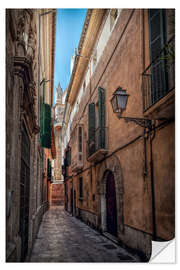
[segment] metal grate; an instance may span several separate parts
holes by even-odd
[[[171,50],[171,54],[173,55],[175,41],[173,37],[166,45],[159,55],[146,69],[143,73],[142,76],[143,76],[142,81],[143,99],[144,111],[148,110],[150,107],[162,98],[169,92],[174,89],[175,85],[175,64],[173,56],[169,56],[168,50]]]

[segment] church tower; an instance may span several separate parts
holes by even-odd
[[[61,161],[62,159],[62,142],[61,135],[62,129],[61,131],[63,119],[64,109],[65,104],[63,104],[63,92],[59,82],[57,89],[56,87],[55,96],[55,104],[53,110],[54,108],[54,135],[55,139],[56,157],[54,160],[53,177],[52,189],[52,193],[51,204],[54,205],[58,205],[63,204],[64,198],[64,186],[61,167],[62,167]]]

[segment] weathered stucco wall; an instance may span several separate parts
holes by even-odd
[[[123,112],[123,116],[132,117],[144,118],[142,99],[142,74],[145,68],[145,64],[149,65],[147,54],[147,11],[143,17],[143,11],[138,9],[135,10],[127,9],[122,10],[108,42],[98,63],[91,79],[91,85],[88,85],[82,97],[71,126],[71,131],[79,124],[83,125],[84,140],[83,145],[83,168],[81,172],[77,173],[73,173],[73,188],[79,195],[79,178],[83,177],[83,190],[84,194],[83,199],[76,195],[76,207],[80,209],[80,216],[85,222],[90,223],[95,222],[94,226],[98,229],[103,229],[102,222],[103,219],[101,205],[102,201],[106,194],[101,185],[104,180],[103,175],[106,170],[114,171],[116,186],[117,207],[118,217],[118,238],[125,244],[146,254],[148,259],[151,254],[151,241],[154,234],[152,212],[152,173],[150,155],[150,137],[144,134],[144,129],[132,122],[126,122],[122,119],[118,120],[112,110],[110,100],[115,90],[119,86],[126,90],[129,95],[126,111]],[[174,232],[174,124],[173,122],[162,129],[156,128],[156,133],[152,148],[153,154],[155,193],[155,204],[157,237],[166,240],[172,239]],[[98,100],[98,87],[104,88],[106,97],[106,121],[108,145],[108,153],[105,159],[95,164],[88,162],[87,157],[88,125],[88,104],[93,102],[96,104]],[[120,165],[117,172],[113,167],[113,163],[111,159],[116,156]],[[73,145],[71,139],[69,145],[73,152]],[[68,182],[72,181],[72,177],[66,181],[68,187]],[[158,122],[154,124],[158,126]],[[93,219],[93,215],[97,217]]]

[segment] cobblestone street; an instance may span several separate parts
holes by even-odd
[[[31,257],[29,262],[134,262],[139,261],[137,257],[131,254],[110,240],[100,234],[76,218],[71,216],[64,211],[63,207],[51,207],[51,209],[45,213],[37,238],[35,242]]]

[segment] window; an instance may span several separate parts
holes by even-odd
[[[105,90],[103,88],[99,87],[98,90],[98,103],[99,111],[98,109],[99,114],[98,117],[99,121],[98,134],[98,149],[101,148],[105,148],[105,133],[106,129],[105,124],[106,121],[105,116]]]
[[[47,176],[48,180],[51,180],[51,162],[48,158],[47,160]]]
[[[49,104],[47,104],[43,103],[41,107],[41,111],[40,128],[40,132],[41,146],[47,148],[51,148],[51,108]]]
[[[72,131],[71,139],[72,151],[72,155],[71,168],[73,172],[76,172],[82,169],[83,167],[83,125],[77,125],[73,132]]]
[[[93,60],[92,58],[93,62],[93,73],[94,71],[96,66],[97,60],[97,51],[96,49],[93,55]]]
[[[112,30],[113,26],[118,15],[118,9],[111,9],[110,14],[110,32]]]
[[[66,152],[66,165],[69,166],[71,165],[71,149],[69,146]]]
[[[89,152],[88,155],[90,156],[94,153],[99,149],[105,149],[106,147],[106,130],[105,121],[106,123],[105,114],[105,90],[99,86],[98,91],[98,102],[96,106],[95,103],[93,103],[89,104],[88,119],[88,148]]]
[[[166,67],[165,61],[161,61],[160,53],[165,43],[165,27],[164,23],[165,19],[165,14],[163,9],[150,9],[148,10],[149,30],[149,42],[150,56],[150,60],[151,62],[157,59],[152,65],[151,68],[151,100],[152,104],[153,104],[159,100],[164,94],[167,90],[167,86]]]
[[[96,127],[96,131],[98,129],[99,125],[99,104],[97,101],[95,108],[95,114],[96,122],[95,120]]]
[[[93,154],[96,150],[95,139],[95,127],[96,123],[95,112],[95,103],[91,103],[90,105],[89,103],[88,114],[88,148],[89,152],[88,154],[89,156]]]
[[[79,198],[82,199],[83,197],[83,179],[81,176],[79,179]]]
[[[83,86],[83,92],[85,92],[86,86],[86,81],[84,81]]]
[[[82,152],[82,128],[80,125],[78,128],[78,151],[81,152]]]

